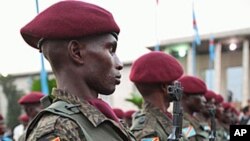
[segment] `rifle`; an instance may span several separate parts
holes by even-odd
[[[182,136],[182,120],[183,115],[182,111],[183,111],[181,104],[181,100],[183,92],[183,87],[181,87],[181,83],[177,81],[176,81],[172,84],[174,85],[169,85],[167,89],[168,93],[172,99],[173,101],[173,126],[172,133],[169,135],[168,140],[169,141],[179,141],[179,140]]]
[[[211,120],[211,130],[209,136],[209,141],[215,141],[216,139],[216,130],[215,115],[215,109],[213,108],[209,108],[209,113]]]

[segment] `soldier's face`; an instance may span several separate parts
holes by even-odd
[[[194,112],[200,112],[204,107],[205,109],[205,100],[204,96],[200,95],[194,95],[189,97],[191,106]]]
[[[216,117],[221,120],[223,117],[223,113],[224,109],[221,104],[217,104],[216,107]]]
[[[26,113],[29,117],[31,119],[32,119],[40,112],[42,108],[40,104],[41,103],[38,103],[34,104],[26,104],[24,105],[24,109]]]
[[[86,65],[84,66],[85,72],[88,72],[88,75],[85,75],[86,81],[87,81],[87,85],[94,91],[99,92],[97,93],[108,95],[114,92],[116,85],[120,84],[120,80],[121,76],[120,71],[123,67],[123,65],[120,61],[116,54],[117,41],[115,37],[113,35],[109,34],[104,34],[106,35],[99,36],[93,40],[91,40],[86,44],[85,57]]]

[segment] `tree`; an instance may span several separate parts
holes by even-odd
[[[33,79],[31,90],[32,91],[42,91],[41,86],[41,82],[40,78],[36,79]],[[48,86],[49,92],[50,94],[52,92],[52,88],[55,87],[56,87],[56,80],[54,79],[48,79]]]
[[[18,118],[21,113],[21,107],[18,103],[19,98],[21,97],[23,93],[22,91],[17,89],[13,82],[14,80],[14,78],[13,77],[9,75],[6,77],[5,77],[0,74],[0,84],[2,87],[4,93],[7,99],[8,103],[8,108],[6,122],[7,120],[7,126],[12,129],[17,125],[19,124]]]
[[[141,95],[135,92],[134,92],[132,93],[131,94],[131,98],[126,98],[125,100],[132,103],[140,109],[142,108],[143,98],[140,96]]]

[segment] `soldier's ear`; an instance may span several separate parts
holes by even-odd
[[[167,83],[163,83],[162,85],[161,83],[161,90],[165,93],[163,94],[167,95],[167,90],[168,84]]]
[[[83,46],[79,41],[75,40],[71,40],[68,44],[68,49],[69,55],[74,62],[79,64],[83,64],[84,63],[84,59],[83,59],[84,57],[82,53],[81,52],[81,46]]]

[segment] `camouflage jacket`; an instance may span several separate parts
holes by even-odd
[[[46,140],[53,141],[96,141],[100,140],[115,141],[136,141],[132,134],[120,124],[108,118],[102,113],[94,107],[87,102],[88,101],[81,100],[77,97],[69,94],[69,93],[62,91],[58,89],[53,89],[52,95],[55,97],[53,104],[57,102],[54,101],[64,101],[74,105],[78,105],[78,110],[80,111],[82,118],[81,120],[88,124],[85,125],[86,130],[82,129],[77,123],[69,118],[59,115],[48,113],[43,114],[41,118],[34,124],[34,128],[28,133],[28,130],[26,136],[27,141],[48,141]],[[29,125],[28,129],[32,127]]]
[[[209,136],[208,132],[203,129],[202,128],[201,122],[199,121],[195,118],[187,113],[184,113],[183,116],[183,128],[182,132],[184,137],[191,141],[207,141],[209,140]]]
[[[135,114],[133,118],[133,122],[131,128],[132,133],[134,133],[135,137],[140,141],[148,139],[149,141],[150,139],[152,140],[154,139],[158,141],[167,141],[167,137],[168,137],[172,130],[172,120],[165,115],[159,108],[155,107],[149,103],[147,102],[145,102],[143,106],[143,109]]]
[[[216,133],[217,131],[217,137],[216,137],[218,141],[229,141],[230,139],[229,125],[224,125],[226,124],[220,123],[217,119]]]

